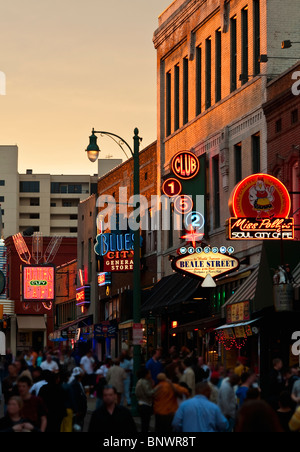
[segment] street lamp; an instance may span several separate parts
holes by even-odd
[[[99,155],[100,149],[97,143],[97,138],[96,134],[104,135],[109,137],[115,141],[123,151],[127,158],[127,155],[122,146],[125,145],[129,150],[133,158],[134,166],[133,176],[134,182],[134,190],[135,200],[139,203],[140,190],[139,171],[139,153],[140,143],[143,139],[139,137],[139,130],[135,127],[133,140],[134,142],[133,150],[125,140],[116,134],[109,132],[92,130],[92,134],[89,138],[89,144],[86,150],[88,158],[91,162],[95,162]],[[141,292],[140,269],[140,228],[136,227],[134,234],[133,285],[133,323],[141,323]],[[135,395],[135,388],[137,380],[137,372],[141,366],[141,345],[133,345],[133,391],[132,409],[135,415],[137,412],[137,403]],[[136,222],[140,223],[140,217]]]

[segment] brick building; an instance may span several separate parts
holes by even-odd
[[[298,240],[300,239],[300,168],[300,96],[294,92],[293,87],[295,80],[293,77],[295,73],[300,73],[300,65],[298,63],[267,84],[267,101],[263,106],[267,124],[268,167],[268,172],[278,178],[284,183],[291,195],[292,203],[292,209],[291,214],[294,214],[296,233],[295,235]]]
[[[111,227],[100,231],[100,222],[96,220],[97,213],[103,211],[103,208],[96,207],[96,198],[93,196],[80,203],[78,213],[78,269],[82,269],[85,280],[91,287],[91,305],[87,306],[84,315],[93,315],[93,323],[99,325],[95,346],[96,352],[101,360],[105,355],[118,356],[123,341],[132,341],[132,320],[133,272],[110,272],[108,285],[104,283],[98,286],[97,274],[103,274],[103,260],[94,253],[94,246],[97,233],[104,232],[111,232]],[[117,207],[116,213],[117,223],[114,227],[118,230],[122,227],[122,222],[133,210],[130,205],[125,206],[133,194],[133,159],[131,158],[98,179],[97,199],[103,195],[112,197]],[[157,168],[156,141],[142,150],[139,155],[140,165],[140,194],[144,196],[149,204],[149,208],[144,212],[149,220],[152,215],[150,206],[151,196],[157,194]],[[157,274],[156,269],[157,258],[156,249],[157,231],[148,230],[141,230],[142,239],[141,258],[141,283],[143,295],[156,281]],[[108,327],[117,332],[108,337],[104,332],[102,335],[103,326],[106,331]],[[120,189],[126,190],[125,197],[120,198]],[[108,223],[112,214],[105,217],[103,221]],[[127,213],[123,212],[127,208]]]
[[[263,106],[267,98],[267,85],[270,80],[293,65],[298,51],[293,47],[283,59],[273,58],[281,54],[281,42],[285,39],[296,40],[299,17],[298,10],[292,0],[285,2],[284,7],[280,1],[244,0],[175,0],[159,17],[158,27],[154,34],[153,42],[157,53],[157,155],[161,166],[158,175],[158,188],[171,173],[170,161],[177,152],[185,150],[193,152],[206,167],[199,182],[199,194],[205,195],[205,215],[206,227],[204,240],[212,246],[218,247],[231,244],[226,241],[226,220],[229,216],[228,201],[231,193],[237,183],[250,174],[268,172],[268,128]],[[205,294],[199,287],[186,286],[185,300],[177,295],[178,313],[174,309],[177,294],[172,294],[172,311],[165,305],[165,297],[161,297],[160,307],[156,305],[161,344],[169,345],[171,321],[178,321],[179,327],[183,320],[181,309],[189,302],[196,304],[197,300],[209,299],[210,311],[208,318],[202,318],[196,309],[190,309],[190,323],[173,332],[184,332],[184,341],[187,345],[203,347],[206,328],[221,321],[220,308],[259,265],[261,258],[262,242],[234,241],[235,255],[240,260],[241,266],[235,277],[218,279],[216,288]],[[157,240],[158,248],[158,280],[165,281],[173,275],[170,258],[182,244],[179,233],[175,233],[171,243],[167,231],[159,231]],[[149,303],[147,312],[153,315],[154,304]],[[205,186],[204,193],[200,189],[203,178]]]

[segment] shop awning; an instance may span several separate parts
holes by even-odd
[[[73,326],[73,327],[77,327],[77,326],[80,322],[84,321],[90,317],[92,316],[88,315],[69,322],[62,325],[61,326],[58,330],[61,331]],[[90,324],[86,323],[86,327],[87,326]]]
[[[46,325],[44,316],[33,316],[27,315],[25,316],[17,316],[17,320],[18,328],[19,332],[22,332],[30,330],[46,330]]]
[[[226,307],[235,303],[239,303],[243,301],[248,301],[253,300],[255,296],[258,278],[259,272],[259,267],[257,267],[252,273],[244,282],[235,292],[221,308],[222,312],[222,317],[226,317]]]
[[[243,322],[231,324],[225,324],[214,329],[215,331],[220,330],[228,329],[229,328],[234,328],[244,326],[246,326],[253,323],[261,319],[259,318],[246,322]]]
[[[295,289],[300,287],[300,262],[296,267],[292,273],[292,274],[294,281],[293,285]]]
[[[169,334],[175,334],[198,330],[208,330],[215,329],[215,326],[219,324],[221,321],[221,316],[219,315],[214,315],[216,316],[201,319],[181,325],[175,328],[173,328],[169,330]]]
[[[141,308],[142,312],[146,312],[158,310],[169,306],[181,303],[190,299],[196,291],[201,283],[201,280],[194,279],[187,276],[184,276],[178,273],[164,277],[153,287],[147,300]]]

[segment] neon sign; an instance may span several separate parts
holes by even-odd
[[[181,194],[182,190],[182,185],[180,181],[174,178],[170,178],[165,181],[164,182],[162,186],[162,191],[166,196],[171,197],[177,196]]]
[[[88,304],[91,302],[90,291],[90,286],[85,286],[76,289],[76,305],[78,306],[86,304]]]
[[[23,301],[54,301],[55,297],[55,266],[23,266]]]
[[[287,189],[281,181],[270,175],[261,173],[249,176],[241,181],[234,189],[229,200],[229,207],[232,217],[228,219],[227,226],[227,232],[229,240],[274,240],[279,239],[294,240],[294,219],[289,217],[291,206],[291,201],[289,193]]]
[[[181,151],[175,155],[172,159],[171,164],[171,168],[174,174],[181,179],[186,180],[196,177],[199,172],[200,168],[200,163],[198,159],[192,152],[188,151]]]

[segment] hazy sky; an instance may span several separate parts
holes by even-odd
[[[88,162],[85,151],[92,128],[113,132],[123,137],[131,146],[134,128],[139,127],[143,148],[156,140],[156,52],[152,40],[154,31],[158,25],[158,17],[173,0],[14,0],[10,2],[0,2],[0,70],[6,74],[6,96],[0,95],[0,145],[19,145],[19,172],[23,173],[30,168],[35,173],[70,174],[93,174],[97,172],[97,164]],[[118,146],[106,137],[97,139],[102,150],[101,157],[105,158],[109,154],[116,158],[126,158]]]

